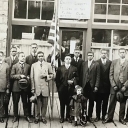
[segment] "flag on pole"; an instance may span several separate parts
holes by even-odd
[[[59,50],[59,19],[57,17],[56,11],[54,11],[52,21],[49,32],[48,41],[48,43],[52,44],[52,52],[53,52],[51,60],[52,65],[56,66],[55,65],[55,56],[58,54]]]

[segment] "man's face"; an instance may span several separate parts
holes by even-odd
[[[103,59],[107,58],[107,51],[103,50],[101,52],[101,58]]]
[[[10,53],[12,56],[16,56],[17,54],[17,49],[16,48],[12,48],[11,51],[11,53]]]
[[[37,45],[32,45],[31,48],[32,53],[36,53],[38,48],[37,49]]]
[[[44,59],[44,55],[45,54],[41,53],[39,54],[38,55],[38,59],[41,63]]]
[[[91,61],[92,60],[94,56],[93,53],[88,53],[88,60]]]
[[[4,60],[3,59],[3,55],[4,54],[0,53],[0,61]]]
[[[66,56],[64,60],[66,64],[70,64],[71,62],[71,57],[70,56]]]
[[[77,59],[80,55],[80,51],[79,50],[75,50],[74,53],[74,55]]]
[[[25,61],[25,54],[23,53],[22,52],[19,56],[19,61],[24,63]]]
[[[123,50],[119,50],[119,55],[121,59],[124,59],[126,55],[126,51],[122,49]]]
[[[77,95],[80,95],[81,93],[81,89],[77,89]]]

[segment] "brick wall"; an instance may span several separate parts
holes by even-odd
[[[8,15],[8,0],[0,0],[0,50],[4,51],[6,54],[6,45],[7,33],[7,29]]]

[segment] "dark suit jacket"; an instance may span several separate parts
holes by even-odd
[[[6,60],[3,60],[7,63],[8,63],[10,70],[10,74],[11,72],[12,66],[18,62],[19,61],[17,55],[14,61],[13,62],[11,56],[8,57],[4,59]]]
[[[77,68],[71,65],[69,68],[68,76],[66,76],[65,75],[66,68],[65,65],[62,65],[62,66],[58,68],[56,75],[56,84],[58,91],[58,92],[62,92],[65,86],[68,86],[67,81],[68,80],[72,80],[70,79],[74,78],[74,72],[76,75],[74,80],[74,84],[73,85],[70,86],[74,88],[74,85],[76,85],[78,82],[78,77]],[[65,78],[67,77],[67,79]]]
[[[84,62],[80,57],[77,63],[74,58],[73,56],[71,63],[71,65],[75,66],[77,68],[78,74],[79,76],[80,74],[83,61]]]
[[[113,60],[110,68],[110,72],[109,76],[111,85],[111,89],[110,93],[113,94],[115,94],[116,93],[113,88],[115,86],[117,86],[120,90],[121,88],[121,87],[119,83],[120,83],[119,80],[120,65],[120,59],[115,59],[117,60]],[[124,65],[123,74],[124,78],[123,76],[124,84],[122,84],[126,87],[126,91],[124,93],[125,96],[128,96],[128,60],[125,60]]]
[[[95,86],[96,87],[99,88],[100,76],[100,67],[98,62],[94,61],[93,61],[91,65],[89,70],[90,78],[90,84],[92,88],[93,90]],[[84,88],[86,86],[87,80],[88,64],[88,61],[84,61],[86,62],[83,62],[81,70],[80,81],[80,86],[82,86]]]
[[[34,63],[38,61],[37,56],[34,58],[35,57],[31,54],[27,56],[26,59],[26,63],[30,65],[30,66]]]
[[[19,87],[18,81],[22,78],[19,76],[23,74],[22,73],[21,67],[19,63],[20,62],[16,63],[17,64],[13,65],[11,72],[11,79],[15,80],[14,81],[12,89],[12,92],[20,92],[21,90]],[[25,76],[29,76],[30,74],[30,66],[29,65],[25,63],[24,66],[24,74]]]
[[[99,62],[100,68],[100,82],[98,92],[103,93],[109,93],[110,91],[110,85],[111,87],[110,83],[109,76],[110,69],[111,61],[107,59],[106,64],[107,65],[103,65],[101,59],[97,60],[98,64]]]

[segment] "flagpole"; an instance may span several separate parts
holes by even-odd
[[[52,100],[51,113],[51,118],[53,121],[53,115],[54,101],[54,85],[55,87],[54,77],[52,80]],[[57,44],[56,40],[56,36],[57,36],[55,31],[55,39],[54,42],[55,40],[54,45],[54,52],[53,59],[54,57],[53,61],[54,59],[53,66],[53,73],[55,70],[55,66],[54,68],[55,64],[55,60],[56,50],[56,44]],[[57,0],[55,0],[55,1],[54,5],[55,3],[54,7],[55,21],[55,25],[57,22],[57,12],[56,14],[57,10]],[[56,30],[56,24],[55,26],[55,30]]]

